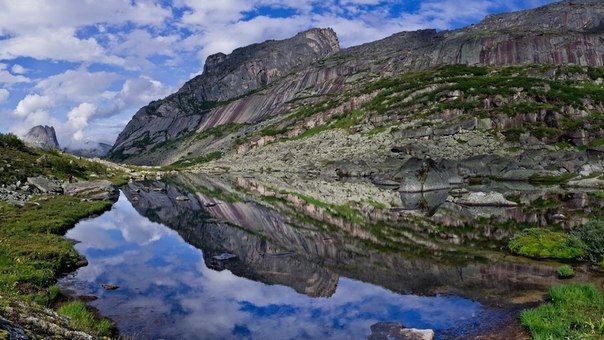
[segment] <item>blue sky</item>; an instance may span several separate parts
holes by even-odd
[[[114,0],[92,1],[70,0],[0,0],[0,133],[11,132],[22,135],[35,125],[51,125],[56,128],[60,145],[78,147],[89,141],[113,143],[118,134],[136,111],[150,101],[162,98],[175,91],[186,81],[201,72],[206,56],[218,52],[229,53],[235,48],[270,39],[283,39],[312,27],[332,27],[336,32],[343,48],[383,38],[397,32],[425,28],[454,29],[478,22],[488,14],[539,7],[555,0],[398,0],[258,0]]]

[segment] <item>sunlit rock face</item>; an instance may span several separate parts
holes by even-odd
[[[340,50],[335,33],[330,29],[312,29],[285,40],[260,43],[237,49],[228,55],[220,53],[208,57],[203,73],[187,82],[180,90],[164,99],[152,102],[139,110],[119,136],[108,156],[113,160],[141,164],[168,164],[187,154],[203,154],[200,150],[226,152],[238,148],[234,138],[244,135],[265,119],[294,111],[298,106],[310,104],[327,95],[341,93],[359,93],[350,97],[344,106],[351,109],[359,106],[369,94],[359,91],[375,80],[376,75],[391,77],[436,66],[456,64],[479,65],[524,65],[531,64],[554,65],[569,64],[583,66],[604,66],[604,4],[597,1],[562,1],[532,10],[490,16],[478,24],[452,31],[423,30],[398,33],[381,40]],[[210,138],[192,139],[193,132],[199,133],[229,123],[241,124],[236,133],[215,134]],[[181,139],[169,148],[163,144]],[[334,108],[324,108],[326,112]]]

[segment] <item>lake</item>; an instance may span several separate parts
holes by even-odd
[[[234,198],[208,185],[191,188],[175,183],[149,182],[132,182],[123,188],[120,198],[111,210],[98,217],[80,222],[65,235],[77,241],[76,248],[90,263],[60,280],[60,286],[74,295],[97,297],[90,304],[103,315],[115,321],[121,335],[138,339],[365,339],[371,334],[371,325],[381,322],[399,322],[410,328],[433,329],[439,339],[457,338],[461,335],[476,334],[512,323],[519,306],[505,303],[540,292],[556,282],[554,265],[546,263],[518,263],[499,257],[441,255],[441,249],[415,247],[403,239],[396,249],[374,240],[351,225],[325,226],[315,218],[303,217],[281,204],[270,204],[251,198]],[[579,274],[577,280],[590,279],[588,274]],[[104,289],[103,285],[118,286],[113,290]]]

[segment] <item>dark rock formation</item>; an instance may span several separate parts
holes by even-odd
[[[40,147],[44,148],[53,149],[59,148],[59,143],[58,143],[54,127],[50,126],[44,126],[40,125],[32,128],[29,131],[23,138],[24,142],[29,145],[35,147]]]

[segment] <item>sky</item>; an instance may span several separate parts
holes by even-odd
[[[429,28],[441,30],[460,28],[479,21],[489,14],[534,8],[556,0],[257,0],[18,0],[0,0],[0,133],[14,133],[22,137],[31,127],[38,125],[54,126],[61,147],[79,148],[95,141],[113,144],[117,136],[140,107],[175,92],[188,80],[201,73],[206,57],[217,52],[229,53],[235,48],[271,39],[285,39],[312,27],[330,27],[336,30],[342,48],[380,39],[398,32]]]

